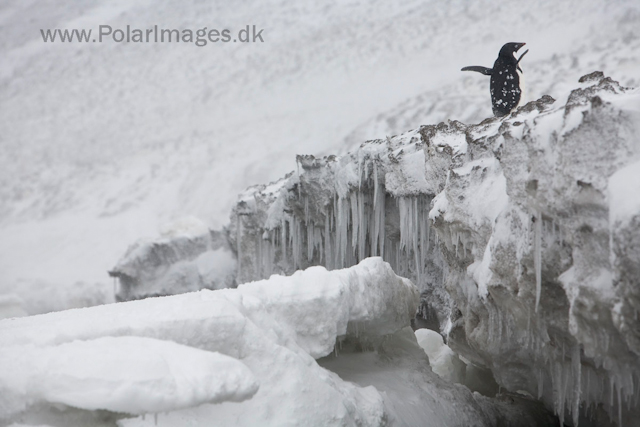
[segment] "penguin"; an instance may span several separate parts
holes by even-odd
[[[529,50],[525,51],[520,57],[516,59],[516,52],[526,44],[510,42],[505,44],[501,49],[498,57],[494,64],[493,68],[488,68],[480,66],[468,66],[461,69],[461,71],[475,71],[485,75],[491,76],[490,85],[493,112],[496,117],[502,117],[507,115],[519,105],[522,98],[524,79],[523,81],[522,70],[519,65],[520,61]]]

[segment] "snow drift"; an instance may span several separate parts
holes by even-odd
[[[580,78],[579,86],[556,101],[548,95],[526,105],[505,119],[490,118],[475,126],[453,121],[422,127],[395,137],[363,143],[355,152],[339,157],[298,156],[298,170],[277,182],[251,188],[241,195],[232,215],[230,234],[238,259],[237,281],[243,282],[320,264],[330,269],[353,265],[368,256],[382,256],[398,275],[411,278],[422,292],[421,314],[436,316],[450,347],[476,365],[490,368],[503,389],[522,391],[543,400],[565,423],[616,422],[628,425],[638,419],[640,379],[638,264],[638,222],[637,163],[640,156],[640,95],[597,72]]]
[[[204,351],[165,340],[130,336],[107,336],[89,340],[67,342],[56,346],[36,347],[32,346],[6,347],[0,351],[0,361],[4,371],[1,378],[4,393],[2,406],[4,414],[27,408],[27,404],[39,400],[90,410],[100,409],[131,414],[141,414],[179,409],[207,402],[240,401],[248,399],[256,393],[258,385],[251,371],[238,360],[218,353]]]
[[[370,259],[351,269],[330,272],[318,266],[290,277],[274,276],[270,280],[243,285],[238,290],[204,291],[171,297],[149,299],[2,321],[0,325],[0,358],[3,368],[0,372],[0,419],[6,421],[28,416],[34,404],[62,404],[88,410],[100,409],[133,414],[164,412],[156,418],[159,425],[178,425],[187,417],[205,420],[215,419],[225,425],[286,425],[309,419],[322,425],[382,425],[387,416],[381,395],[373,387],[357,388],[318,366],[313,359],[332,353],[337,337],[354,334],[372,341],[399,330],[408,325],[418,303],[418,291],[408,280],[397,277],[388,265],[379,259]],[[121,421],[126,426],[144,424],[144,418]],[[170,412],[187,407],[198,407],[190,412]],[[274,412],[275,401],[283,410]]]

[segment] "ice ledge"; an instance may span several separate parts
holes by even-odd
[[[341,157],[298,156],[298,169],[267,194],[261,186],[247,190],[232,214],[230,236],[239,259],[238,282],[251,281],[277,273],[291,274],[298,269],[320,264],[330,269],[350,266],[369,256],[382,256],[399,275],[410,278],[422,292],[423,312],[436,317],[449,334],[449,345],[474,363],[491,368],[503,388],[524,391],[545,401],[562,419],[575,424],[587,413],[619,422],[637,418],[640,383],[640,322],[635,314],[640,307],[636,245],[638,227],[610,227],[609,210],[616,216],[624,206],[610,206],[609,199],[623,193],[608,178],[640,158],[640,94],[597,72],[584,77],[572,92],[531,102],[505,118],[491,118],[473,126],[454,121],[427,126],[390,138],[365,142],[354,152]]]

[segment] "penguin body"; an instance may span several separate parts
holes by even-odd
[[[461,71],[475,71],[485,75],[491,76],[490,85],[490,89],[494,116],[499,117],[506,116],[520,104],[522,98],[523,88],[523,84],[522,71],[519,65],[520,61],[529,50],[525,51],[519,58],[515,57],[516,52],[526,43],[507,43],[501,49],[498,57],[491,69],[484,67],[476,66],[464,67]]]

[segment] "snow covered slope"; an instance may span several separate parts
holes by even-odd
[[[531,49],[523,64],[534,98],[546,91],[554,95],[562,85],[595,68],[621,78],[628,85],[638,74],[638,6],[636,1],[520,1],[501,3],[490,1],[410,1],[389,3],[359,0],[332,2],[245,1],[240,3],[92,1],[44,3],[31,0],[5,0],[0,5],[0,55],[3,59],[0,69],[0,291],[22,302],[21,310],[35,313],[114,300],[107,273],[130,243],[142,237],[155,236],[159,226],[180,216],[195,215],[215,229],[225,225],[237,193],[252,184],[271,181],[295,168],[294,155],[341,152],[344,138],[357,128],[348,142],[383,136],[451,118],[474,122],[490,114],[486,78],[458,72],[463,65],[491,64],[504,41],[526,41]],[[99,24],[147,28],[156,25],[166,28],[241,28],[250,23],[264,29],[264,43],[197,46],[181,44],[44,44],[39,29],[70,28],[96,29]]]
[[[544,401],[564,422],[634,424],[640,417],[640,353],[638,343],[638,218],[637,167],[640,156],[640,90],[625,89],[598,71],[582,77],[574,89],[556,101],[547,96],[526,105],[505,119],[491,118],[471,127],[455,121],[425,126],[390,139],[369,141],[348,155],[323,157],[298,156],[299,172],[270,185],[253,187],[241,195],[232,224],[239,261],[239,279],[246,280],[317,264],[335,268],[352,265],[369,256],[381,255],[398,273],[415,281],[422,293],[424,313],[436,316],[451,348],[476,365],[490,367],[499,384],[512,392],[523,391]]]

